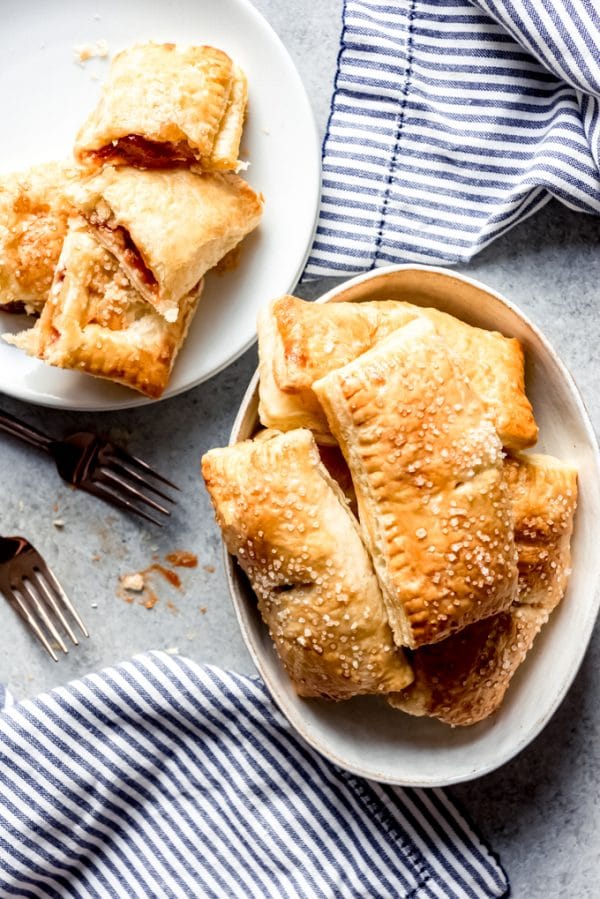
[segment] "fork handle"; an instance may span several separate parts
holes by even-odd
[[[53,439],[9,414],[5,412],[0,411],[0,430],[4,431],[47,452],[50,450],[50,446],[54,443]]]

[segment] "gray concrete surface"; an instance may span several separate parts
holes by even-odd
[[[93,637],[57,665],[46,659],[5,605],[0,603],[0,682],[7,683],[17,698],[27,697],[150,648],[175,648],[192,658],[249,673],[254,669],[237,630],[223,575],[219,537],[199,475],[199,458],[207,448],[226,442],[233,417],[257,360],[254,348],[223,373],[185,395],[151,408],[92,416],[33,408],[2,396],[0,406],[57,435],[90,426],[100,429],[176,478],[184,492],[171,526],[159,533],[60,483],[47,459],[8,438],[0,437],[0,532],[29,534],[56,570],[87,621]],[[599,894],[600,854],[600,807],[597,798],[600,775],[600,642],[597,630],[580,672],[563,705],[538,739],[514,760],[492,775],[451,790],[503,861],[518,899],[541,897],[594,897]],[[521,307],[548,336],[572,372],[582,392],[596,428],[600,425],[600,397],[597,358],[600,341],[600,220],[576,214],[554,202],[486,250],[465,270],[503,292]],[[289,5],[273,0],[254,0],[287,44],[306,85],[322,133],[325,127],[337,53],[341,6],[338,0],[293,0]],[[157,574],[152,578],[158,601],[152,610],[117,597],[118,580],[121,574],[138,570],[178,548],[198,554],[197,569],[179,569],[183,588],[173,589]],[[303,296],[316,296],[334,281],[303,288]]]

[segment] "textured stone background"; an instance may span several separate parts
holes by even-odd
[[[0,682],[8,683],[16,698],[28,696],[150,648],[176,648],[192,658],[249,673],[254,669],[239,635],[224,581],[219,538],[199,475],[199,458],[207,448],[225,443],[238,405],[257,361],[253,348],[226,371],[187,394],[153,407],[113,414],[70,414],[27,406],[2,396],[2,407],[57,435],[91,426],[103,430],[165,472],[173,472],[184,493],[171,526],[160,534],[61,484],[47,458],[0,435],[1,533],[26,533],[40,547],[84,615],[93,637],[57,665],[46,659],[7,607],[0,603]],[[532,745],[498,772],[451,790],[500,856],[512,882],[514,897],[596,897],[600,862],[600,808],[597,798],[600,769],[600,642],[596,633],[575,683],[552,721]],[[600,220],[573,213],[554,202],[486,250],[465,270],[508,296],[544,331],[576,378],[596,427],[600,424],[600,398],[597,356],[600,345],[600,251]],[[285,42],[304,80],[322,134],[326,123],[338,47],[341,7],[339,0],[254,1]],[[119,575],[139,570],[175,548],[196,552],[200,562],[196,570],[180,570],[183,590],[174,590],[158,577],[153,580],[160,600],[151,611],[116,597]],[[330,281],[300,291],[314,297],[336,282]],[[60,530],[52,524],[58,518],[65,523]]]

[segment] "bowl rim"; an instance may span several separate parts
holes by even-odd
[[[290,717],[284,699],[272,683],[265,664],[255,646],[250,632],[249,619],[245,614],[245,601],[237,579],[237,563],[223,544],[225,570],[229,592],[243,640],[252,660],[277,707],[297,734],[309,745],[330,761],[352,774],[383,783],[399,786],[425,788],[441,787],[473,780],[496,770],[517,756],[538,736],[554,715],[569,691],[586,654],[600,607],[600,563],[597,569],[595,583],[582,626],[585,638],[572,654],[568,671],[552,702],[541,716],[535,720],[530,729],[496,758],[476,769],[441,778],[423,777],[396,779],[385,774],[377,775],[371,770],[349,762],[321,743],[308,727],[302,727]],[[593,461],[600,480],[600,450],[599,443],[583,398],[571,373],[540,329],[513,303],[500,293],[477,279],[439,266],[406,263],[379,267],[345,280],[313,301],[320,304],[333,301],[341,294],[354,287],[383,276],[403,271],[422,271],[434,273],[472,286],[493,297],[518,318],[530,329],[543,346],[568,387],[593,454]],[[257,415],[259,372],[257,367],[245,392],[231,429],[229,446],[239,442],[239,436],[253,407]]]

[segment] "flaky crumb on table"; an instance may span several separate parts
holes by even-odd
[[[140,573],[134,573],[121,576],[121,586],[126,590],[136,592],[143,592],[145,585],[144,576]]]
[[[92,43],[84,43],[76,45],[73,48],[75,62],[81,65],[85,64],[89,60],[93,58],[106,58],[109,52],[107,40],[100,39]]]

